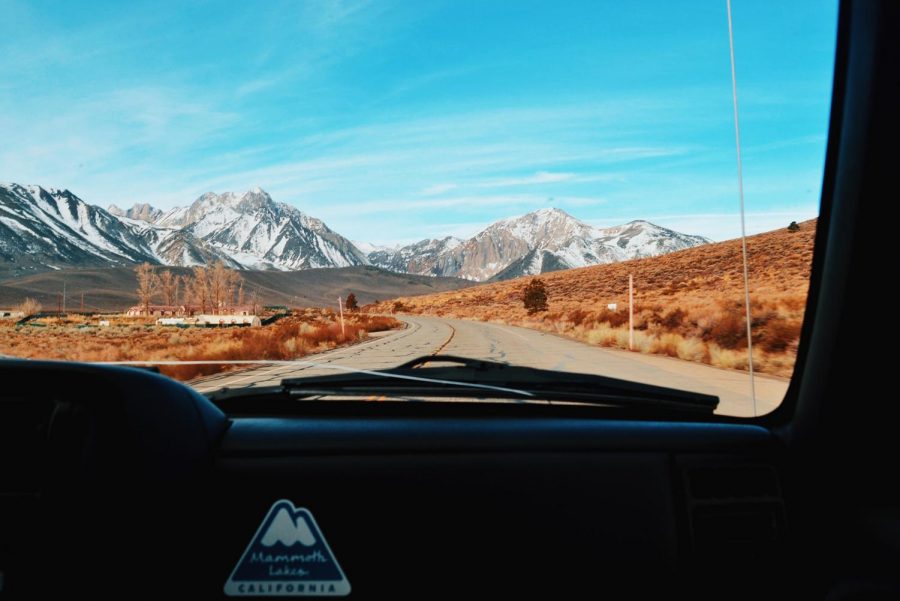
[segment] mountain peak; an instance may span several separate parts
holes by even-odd
[[[227,191],[220,194],[211,191],[203,194],[194,201],[191,206],[193,208],[223,206],[237,209],[243,207],[256,207],[273,202],[271,197],[266,191],[259,187],[255,187],[242,193],[238,193]]]
[[[260,187],[255,187],[240,195],[235,206],[238,210],[258,210],[274,202],[269,194]]]
[[[163,212],[143,202],[125,210],[114,204],[106,211],[85,203],[68,191],[60,191],[34,186],[9,185],[0,185],[0,214],[10,213],[16,217],[16,224],[0,222],[0,251],[16,250],[15,269],[20,270],[57,268],[63,266],[127,265],[141,262],[185,266],[208,264],[220,260],[230,267],[241,268],[289,270],[367,265],[366,256],[349,241],[328,228],[321,220],[305,215],[291,206],[274,202],[267,192],[257,187],[242,193],[204,193],[188,207],[176,207]],[[0,268],[4,267],[5,257],[0,256]]]
[[[551,222],[571,222],[579,224],[583,223],[562,209],[554,207],[547,207],[534,210],[525,214],[500,220],[493,225],[503,224],[530,223],[541,224]]]
[[[127,210],[111,204],[107,212],[87,204],[67,190],[8,184],[0,186],[0,208],[16,218],[16,224],[0,223],[0,250],[13,247],[32,262],[24,266],[29,270],[38,266],[124,264],[147,262],[188,266],[222,260],[235,267],[288,270],[370,264],[405,273],[460,277],[472,280],[504,279],[555,270],[663,254],[709,242],[706,238],[676,232],[639,219],[611,228],[594,227],[555,207],[544,207],[519,216],[497,221],[465,241],[447,235],[393,248],[350,242],[316,219],[287,204],[276,202],[259,186],[243,192],[204,193],[187,207],[177,207],[163,212],[146,203],[137,203]]]
[[[130,209],[124,210],[113,204],[109,205],[107,211],[111,214],[120,217],[124,217],[130,219],[144,221],[150,223],[154,223],[163,215],[162,211],[147,203],[135,203]]]
[[[426,240],[396,249],[387,249],[369,254],[370,263],[393,270],[421,274],[461,277],[472,280],[505,279],[560,269],[612,262],[666,253],[709,242],[705,238],[683,234],[657,226],[645,220],[636,220],[613,228],[596,228],[555,207],[546,207],[518,216],[497,221],[467,240],[451,244],[438,245],[436,240]]]
[[[512,217],[505,219],[508,221],[523,219],[545,218],[552,217],[562,217],[576,219],[562,209],[555,207],[543,207],[518,216]]]
[[[568,217],[573,217],[562,209],[555,207],[544,207],[531,212],[527,215],[538,215],[542,216],[547,215],[556,215]]]

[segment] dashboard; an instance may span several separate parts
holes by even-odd
[[[0,365],[0,561],[4,596],[12,598],[87,596],[341,596],[364,598],[509,595],[595,596],[604,591],[625,590],[631,595],[683,592],[711,595],[758,592],[775,582],[790,546],[779,439],[763,427],[739,424],[610,419],[557,406],[551,411],[512,411],[504,404],[487,411],[473,403],[309,403],[286,414],[228,415],[188,387],[141,369],[5,360]]]

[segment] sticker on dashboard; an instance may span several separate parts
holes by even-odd
[[[297,508],[290,500],[279,500],[274,503],[263,520],[224,586],[224,593],[229,596],[347,596],[350,592],[350,585],[310,512],[304,508]]]

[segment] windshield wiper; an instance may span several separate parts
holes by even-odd
[[[340,374],[285,379],[277,386],[231,389],[227,388],[208,394],[209,398],[226,410],[239,408],[248,397],[282,397],[292,400],[328,397],[368,397],[375,395],[390,397],[421,398],[504,399],[516,401],[556,401],[620,407],[666,409],[712,414],[720,399],[710,395],[596,375],[547,370],[447,355],[427,355],[387,370],[349,370]],[[452,363],[452,366],[427,366],[431,363]]]

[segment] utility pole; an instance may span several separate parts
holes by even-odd
[[[633,274],[629,274],[629,350],[633,350],[634,346],[634,313],[633,308],[634,303],[633,298]]]
[[[67,283],[63,282],[62,304],[62,312],[65,313],[66,311],[66,284]]]
[[[343,315],[342,302],[342,298],[340,295],[338,299],[339,303],[339,307],[341,327],[342,337],[343,338],[345,334],[344,320]]]

